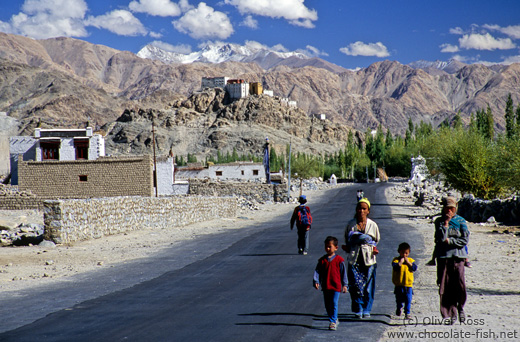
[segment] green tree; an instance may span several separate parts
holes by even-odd
[[[516,131],[515,116],[513,102],[512,97],[510,92],[508,96],[506,103],[505,113],[506,133],[506,138],[511,139],[516,135]]]

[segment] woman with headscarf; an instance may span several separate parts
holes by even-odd
[[[345,230],[345,244],[343,248],[347,253],[347,272],[353,312],[357,318],[366,318],[370,317],[375,291],[376,267],[376,255],[378,252],[376,246],[380,239],[380,235],[378,225],[368,217],[370,210],[370,203],[368,199],[363,198],[357,202],[355,218],[349,221]]]

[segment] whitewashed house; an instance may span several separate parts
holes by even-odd
[[[23,155],[23,161],[72,160],[95,160],[101,157],[105,156],[105,141],[103,136],[99,134],[94,134],[91,126],[84,129],[46,129],[36,128],[33,137],[29,136],[14,136],[9,138],[9,146],[11,177],[11,185],[18,185],[18,163],[19,155]]]
[[[207,167],[178,167],[175,174],[176,180],[187,180],[191,178],[220,180],[225,181],[256,181],[261,182],[265,181],[266,176],[264,167],[262,163],[244,162],[236,162],[234,163],[211,165]]]

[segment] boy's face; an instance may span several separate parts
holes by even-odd
[[[335,242],[331,241],[325,244],[325,250],[327,254],[327,255],[331,256],[334,255],[338,248],[334,243]]]
[[[403,250],[399,250],[399,254],[401,258],[406,258],[408,257],[410,253],[410,249],[407,249]]]

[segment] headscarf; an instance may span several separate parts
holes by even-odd
[[[358,204],[362,203],[366,203],[367,204],[369,209],[370,209],[371,205],[368,199],[366,198],[362,198],[362,199],[358,201]]]

